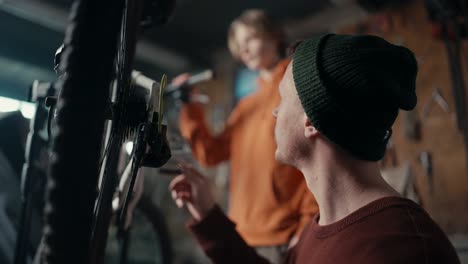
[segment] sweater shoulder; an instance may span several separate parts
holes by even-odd
[[[367,221],[363,221],[361,229],[362,235],[357,235],[360,239],[355,244],[355,250],[361,249],[363,253],[362,257],[365,263],[382,263],[386,264],[411,263],[459,263],[456,252],[446,235],[441,229],[422,208],[414,204],[401,205],[389,207],[372,217]]]

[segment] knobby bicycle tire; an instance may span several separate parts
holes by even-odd
[[[110,86],[114,71],[114,63],[117,50],[123,5],[123,0],[79,0],[73,4],[64,43],[67,48],[63,56],[63,61],[60,66],[66,74],[57,84],[60,91],[57,109],[58,113],[51,158],[50,173],[47,189],[46,218],[46,225],[44,233],[45,248],[42,257],[42,263],[54,264],[73,263],[89,263],[91,234],[93,218],[93,210],[97,193],[98,167],[101,151],[106,109],[109,101]]]

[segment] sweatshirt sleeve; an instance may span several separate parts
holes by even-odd
[[[179,125],[182,136],[188,141],[191,147],[193,154],[200,163],[205,166],[212,166],[229,159],[230,157],[231,134],[234,121],[234,111],[231,115],[223,131],[217,135],[213,135],[208,127],[202,107],[199,104],[191,103],[183,106],[179,116]]]
[[[253,263],[265,264],[270,262],[259,256],[254,249],[248,246],[235,229],[235,224],[231,221],[227,217],[218,206],[215,206],[202,221],[198,222],[191,221],[187,225],[190,230],[194,235],[196,239],[201,246],[207,256],[211,259],[213,263],[221,263],[225,264],[236,263],[248,264]]]

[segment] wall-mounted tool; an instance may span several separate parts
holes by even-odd
[[[423,119],[427,118],[432,108],[434,102],[446,113],[450,113],[450,109],[448,104],[446,100],[442,95],[440,91],[439,87],[435,87],[429,101],[427,101],[423,108]]]
[[[427,151],[425,151],[420,153],[419,157],[419,161],[420,161],[425,173],[428,182],[429,188],[430,193],[433,193],[434,182],[433,175],[434,177],[433,168],[433,164],[432,153]]]

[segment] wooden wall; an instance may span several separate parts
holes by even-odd
[[[413,51],[417,58],[419,66],[417,81],[418,104],[412,116],[405,112],[401,112],[394,127],[393,139],[397,166],[409,164],[415,177],[414,182],[422,203],[425,208],[447,233],[468,232],[468,183],[467,156],[461,131],[457,128],[455,107],[451,84],[447,54],[443,41],[432,37],[431,28],[423,1],[416,0],[408,6],[397,10],[388,10],[371,16],[356,24],[340,29],[338,33],[351,34],[361,33],[380,36],[395,44],[406,46]],[[421,140],[415,140],[408,138],[405,133],[405,129],[413,122],[408,122],[408,118],[419,120],[421,131]],[[433,169],[432,181],[426,174],[420,160],[420,154],[425,151],[432,153]],[[436,86],[449,105],[449,112],[444,111],[442,107],[431,99]],[[462,44],[463,50],[461,58],[463,63],[468,63],[468,45],[466,41]],[[467,67],[464,67],[464,79],[468,83]]]

